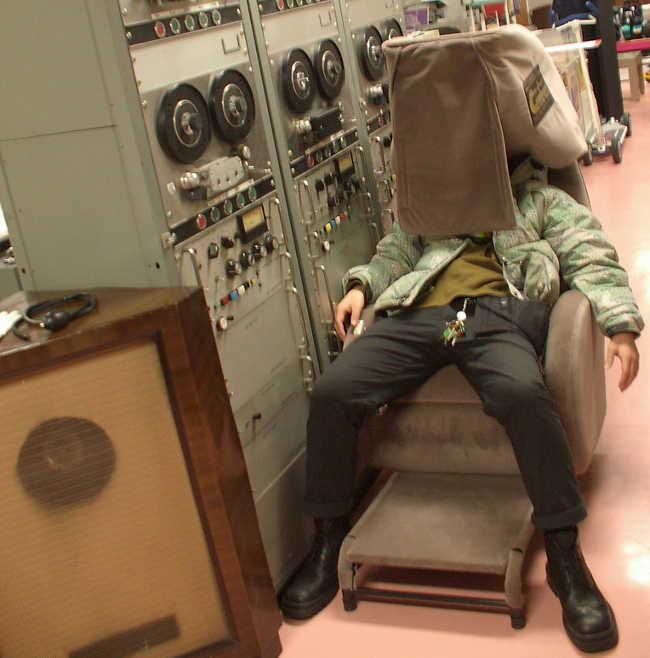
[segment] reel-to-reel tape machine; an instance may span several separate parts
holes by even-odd
[[[268,560],[276,587],[281,588],[303,557],[309,543],[309,521],[303,517],[301,503],[304,472],[304,431],[311,385],[342,348],[332,328],[344,271],[371,258],[377,242],[390,226],[384,206],[395,187],[390,166],[390,99],[381,43],[403,31],[402,7],[390,0],[274,0],[227,2],[220,0],[71,0],[63,5],[35,0],[40,21],[26,22],[18,6],[8,7],[6,19],[15,29],[0,45],[13,96],[0,95],[0,194],[23,287],[28,290],[199,285],[203,289],[231,403],[245,455]],[[50,102],[51,89],[57,89],[57,105]]]

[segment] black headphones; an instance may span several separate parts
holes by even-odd
[[[31,305],[24,311],[23,316],[27,322],[52,331],[57,331],[67,326],[71,321],[88,313],[97,307],[97,300],[94,294],[90,293],[78,293],[37,303]],[[81,306],[74,310],[58,309],[60,310],[49,310],[73,301],[79,301],[83,302]],[[47,310],[47,313],[40,319],[35,318],[34,316]]]

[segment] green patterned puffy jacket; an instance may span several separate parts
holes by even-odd
[[[645,326],[629,285],[626,271],[620,266],[615,248],[590,210],[574,201],[568,194],[546,182],[546,172],[534,168],[528,162],[517,169],[512,179],[517,206],[517,227],[511,230],[495,232],[492,237],[496,254],[503,268],[503,273],[513,296],[554,303],[560,295],[561,282],[584,293],[589,300],[598,326],[608,336],[627,331],[638,335]],[[428,290],[438,273],[470,243],[470,239],[455,237],[431,238],[404,233],[396,220],[392,232],[379,242],[376,254],[369,264],[352,268],[344,277],[343,286],[346,291],[359,282],[364,285],[367,303],[374,303],[376,312],[394,313],[411,305],[421,292]]]

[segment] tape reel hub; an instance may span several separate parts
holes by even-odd
[[[342,90],[345,78],[345,74],[344,63],[340,51],[334,42],[330,40],[325,40],[320,45],[317,53],[315,65],[317,80],[322,95],[329,100],[335,100],[340,94]]]
[[[247,80],[240,72],[233,70],[226,70],[215,80],[211,87],[209,104],[216,128],[220,136],[229,143],[235,143],[243,141],[249,133],[254,123],[255,115],[255,101],[251,87]]]
[[[365,30],[362,42],[359,45],[359,56],[364,74],[371,80],[378,80],[382,77],[384,70],[384,55],[381,47],[382,41],[380,33],[374,26],[370,26]]]
[[[302,49],[296,49],[291,51],[285,60],[282,73],[283,89],[286,99],[291,108],[300,114],[307,112],[311,108],[315,95],[314,80],[315,76],[313,68],[308,56]]]
[[[201,93],[191,85],[183,83],[165,93],[161,101],[157,117],[157,134],[159,142],[165,153],[171,158],[185,164],[195,162],[204,154],[210,144],[210,120],[208,106]]]

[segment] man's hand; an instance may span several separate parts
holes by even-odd
[[[623,332],[614,335],[610,341],[607,350],[605,362],[605,367],[610,368],[613,364],[615,356],[619,358],[621,362],[621,376],[619,382],[619,389],[622,391],[626,390],[636,377],[638,373],[640,356],[635,341],[635,334],[628,332]]]
[[[341,340],[344,341],[348,322],[352,327],[356,327],[360,318],[361,312],[365,305],[365,296],[362,287],[358,286],[351,289],[337,305],[336,309],[334,325],[336,331]]]

